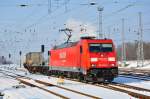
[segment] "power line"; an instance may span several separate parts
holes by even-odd
[[[47,18],[46,17],[48,17],[49,14],[46,14],[41,17],[34,23],[26,27],[25,28],[24,30],[32,27],[37,25],[37,24],[40,24],[42,19],[43,20],[43,19],[46,20]],[[50,12],[53,13],[55,12],[66,4],[64,2],[62,5]],[[43,21],[42,22],[43,22]]]
[[[47,14],[45,15],[44,15],[40,18],[34,23],[24,28],[26,29],[23,30],[30,28],[34,26],[36,26],[36,25],[41,23],[41,21],[44,22],[42,20],[44,19],[45,21],[47,16],[48,18],[48,14]],[[51,5],[52,7],[51,2],[52,4],[51,0],[48,0],[48,4],[49,8],[48,6],[48,11],[51,12],[50,9],[51,11]],[[65,0],[65,1],[62,5],[62,6],[66,5],[69,1],[70,0]],[[56,10],[57,10],[57,9],[56,8]],[[55,12],[55,11],[54,10],[54,12]]]
[[[51,0],[48,0],[48,13],[50,14],[52,10],[52,4]]]

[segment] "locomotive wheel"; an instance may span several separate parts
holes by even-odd
[[[85,76],[83,76],[83,81],[84,83],[88,83],[87,77]]]
[[[84,76],[80,74],[77,76],[78,81],[83,81],[84,80]]]
[[[113,77],[111,78],[105,79],[108,81],[106,82],[111,82],[115,79]]]

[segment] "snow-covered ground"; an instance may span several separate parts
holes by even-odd
[[[0,89],[1,91],[4,95],[4,99],[55,99],[59,98],[49,93],[45,92],[42,90],[38,89],[34,87],[25,86],[25,88],[13,88],[13,86],[15,86],[20,85],[18,81],[15,80],[10,78],[5,78],[1,73],[0,82]],[[103,98],[104,99],[115,99],[113,98],[120,99],[130,99],[130,98],[134,99],[134,98],[127,94],[120,92],[107,89],[94,86],[77,82],[65,80],[64,86],[67,88],[73,89],[79,91],[89,94],[99,97]],[[29,74],[30,77],[45,81],[55,84],[57,84],[58,78],[51,77],[40,75],[31,75]],[[80,98],[75,95],[72,92],[72,94],[68,92],[68,93],[65,91],[61,91],[60,89],[52,87],[47,88],[51,90],[51,91],[58,92],[65,95],[66,96],[70,97],[71,99],[75,99]],[[83,99],[87,99],[89,98],[85,98]]]
[[[148,89],[150,89],[150,81],[145,81],[137,79],[128,78],[124,77],[118,77],[114,79],[114,82],[123,83],[129,85],[131,85],[143,88]]]
[[[5,74],[4,76],[1,72],[0,74],[0,94],[1,92],[4,96],[3,99],[60,99],[54,95],[50,94],[49,93],[34,87],[30,87],[19,83],[20,82],[10,77],[7,78]],[[16,88],[16,87],[20,87],[21,88]]]
[[[125,84],[132,85],[143,88],[150,89],[150,81],[145,81],[137,79],[128,78],[122,77],[118,77],[114,79],[114,82],[124,83]],[[128,61],[125,63],[129,65],[121,67],[118,68],[130,69],[134,69],[132,68],[137,69],[146,70],[150,70],[150,60],[145,60],[144,62],[144,66],[142,67],[137,67],[137,61]],[[119,62],[118,62],[119,64],[121,63]]]
[[[105,88],[99,87],[92,85],[82,83],[68,80],[65,80],[63,85],[60,85],[66,88],[72,89],[78,91],[82,92],[96,96],[106,99],[112,99],[116,98],[119,99],[119,98],[123,99],[127,99],[131,97],[132,96],[130,96],[127,94],[121,92],[110,90]],[[59,85],[57,84],[58,78],[52,77],[49,77],[51,78],[41,75],[36,75],[36,78],[37,79],[47,82],[49,82],[55,85]],[[30,77],[32,76],[33,79],[35,76],[33,75],[30,76]]]
[[[144,60],[144,64],[143,65],[145,66],[141,67],[139,66],[138,68],[137,63],[137,61],[135,60],[131,61],[128,61],[124,62],[128,65],[125,66],[121,66],[121,62],[119,60],[118,64],[119,64],[121,68],[131,68],[144,69],[149,69],[150,71],[150,60]]]
[[[42,90],[35,87],[30,87],[25,85],[25,89],[24,87],[18,88],[14,88],[14,86],[17,86],[21,84],[16,80],[6,76],[4,74],[0,73],[0,92],[4,94],[4,99],[57,99],[58,97]],[[125,93],[120,92],[100,87],[92,86],[94,85],[85,84],[78,82],[71,81],[67,80],[65,80],[64,87],[72,89],[79,91],[96,96],[106,99],[135,99],[129,95]],[[19,65],[11,64],[13,65],[0,65],[0,69],[6,69],[10,71],[14,71],[16,73],[24,75],[27,74],[27,76],[44,81],[52,83],[57,85],[58,79],[59,78],[50,77],[42,75],[31,74],[27,72],[27,70],[23,68],[19,68]],[[118,77],[113,80],[116,82],[118,82],[126,84],[132,85],[143,88],[150,89],[150,81],[144,81],[135,79],[120,77]],[[77,99],[76,95],[70,93],[66,93],[66,91],[60,91],[59,89],[52,87],[47,88],[56,92],[60,92],[62,94],[66,94],[64,95],[68,96],[73,99]],[[136,63],[133,61],[131,61],[129,65],[125,68],[133,67]],[[150,65],[144,65],[146,66],[141,68],[143,69],[144,68],[149,69]],[[149,64],[150,63],[148,60],[147,64]],[[147,95],[146,92],[145,94]],[[150,96],[149,93],[148,95]]]

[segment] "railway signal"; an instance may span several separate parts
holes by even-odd
[[[9,52],[9,60],[10,62],[11,55]],[[9,61],[9,65],[10,67],[10,63]]]
[[[11,58],[11,54],[9,52],[9,60]]]
[[[41,45],[41,52],[44,52],[44,45]]]
[[[44,56],[45,46],[43,45],[41,45],[41,48],[42,56]],[[45,62],[43,60],[41,64],[44,65],[45,65]]]
[[[22,60],[21,59],[22,51],[19,52],[20,58],[20,69],[21,67]]]

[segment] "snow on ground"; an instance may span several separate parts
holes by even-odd
[[[4,99],[41,99],[54,99],[59,98],[55,96],[39,89],[32,87],[21,88],[17,89],[13,89],[12,86],[20,84],[15,80],[8,77],[9,78],[4,77],[4,75],[0,74],[0,91],[6,94]],[[79,91],[93,95],[98,96],[105,99],[134,99],[134,98],[127,94],[120,92],[107,89],[99,87],[93,86],[94,85],[85,84],[77,82],[66,80],[65,79],[65,83],[63,86],[67,88],[73,89]],[[52,83],[57,85],[58,79],[59,78],[50,77],[42,75],[32,74],[28,73],[26,69],[22,68],[17,68],[20,67],[15,65],[11,64],[13,65],[2,65],[1,64],[0,69],[6,69],[10,71],[14,71],[16,73],[24,75],[26,74],[30,77],[48,82]],[[116,82],[118,82],[126,84],[133,85],[139,87],[150,89],[150,81],[145,81],[134,79],[122,77],[118,77],[113,80]],[[76,95],[71,94],[70,92],[68,95],[66,91],[63,91],[53,87],[49,87],[49,89],[54,91],[56,92],[60,91],[59,92],[68,96],[74,99],[76,99]],[[136,63],[133,61],[132,60],[129,67],[131,67],[135,65]],[[147,64],[149,64],[150,63],[148,60]],[[145,66],[148,67],[150,67],[150,65]],[[12,98],[7,98],[10,97]],[[72,96],[74,97],[71,97]]]
[[[65,80],[64,84],[62,85],[60,85],[66,88],[72,89],[78,91],[89,94],[100,97],[104,99],[131,99],[129,98],[134,99],[134,98],[129,95],[125,93],[120,92],[111,90],[105,88],[99,87],[92,85],[82,83],[68,80]],[[53,77],[49,77],[41,75],[30,75],[30,77],[41,80],[47,82],[51,83],[55,85],[58,85],[58,78]]]
[[[56,96],[48,93],[49,92],[46,92],[37,88],[32,88],[34,87],[30,88],[32,87],[28,87],[26,88],[22,88],[15,90],[8,90],[4,91],[4,95],[5,93],[4,98],[5,99],[58,99],[60,98]]]
[[[90,97],[85,96],[72,92],[70,92],[70,91],[58,88],[55,86],[51,86],[49,87],[42,84],[40,84],[32,80],[26,79],[24,80],[27,81],[33,84],[43,88],[46,89],[47,89],[56,93],[61,93],[59,94],[64,95],[69,98],[74,99],[79,99],[77,98],[86,99]]]
[[[5,80],[4,77],[0,78],[0,84],[2,80],[3,81],[1,85],[0,87],[1,89],[5,95],[5,97],[4,99],[36,99],[56,99],[57,97],[50,94],[39,89],[32,87],[28,87],[24,88],[14,89],[12,87],[13,85],[17,85],[18,83],[17,81],[10,79]],[[107,89],[99,87],[93,86],[94,85],[85,84],[77,82],[66,80],[65,79],[65,84],[63,86],[67,88],[73,89],[77,91],[81,91],[81,92],[89,94],[100,97],[106,99],[115,99],[113,98],[120,99],[130,99],[130,98],[134,99],[134,98],[127,94],[120,92]],[[42,80],[55,84],[57,84],[58,78],[50,77],[50,78],[47,76],[32,74],[28,74],[28,76],[37,79]],[[49,89],[54,91],[57,92],[59,91],[60,93],[66,95],[64,96],[68,96],[72,99],[77,99],[77,95],[76,95],[72,93],[72,94],[68,92],[57,89],[59,88],[49,87]],[[13,71],[17,73],[16,69],[10,69],[8,70]],[[12,85],[8,86],[4,84],[7,82],[11,84]],[[5,90],[3,89],[8,89],[6,88],[12,88],[11,90]],[[18,72],[20,75],[21,73],[21,71]],[[6,87],[1,87],[1,86],[5,86]],[[22,74],[24,74],[23,72],[22,70]],[[84,99],[86,99],[85,97]],[[6,70],[6,67],[5,68]]]
[[[118,77],[113,80],[116,82],[122,83],[135,86],[143,88],[150,89],[150,81],[146,81],[135,79],[123,77]],[[144,62],[144,66],[142,67],[137,67],[137,61],[129,61],[125,62],[129,65],[128,66],[120,67],[118,68],[122,68],[127,69],[125,68],[130,69],[131,68],[132,70],[132,68],[136,69],[149,70],[150,72],[150,60],[145,60]]]
[[[114,79],[114,82],[123,83],[129,85],[143,88],[148,89],[150,90],[150,81],[145,81],[137,79],[128,78],[122,77],[118,77]],[[150,97],[150,93],[146,93],[144,92],[145,95],[149,95]]]
[[[145,81],[137,79],[128,78],[124,77],[118,77],[114,79],[114,82],[123,83],[129,85],[131,85],[143,88],[148,89],[150,89],[150,81]]]
[[[137,61],[135,60],[131,61],[126,61],[127,66],[121,66],[121,62],[119,60],[118,64],[122,67],[120,68],[131,68],[144,69],[149,69],[150,71],[150,60],[145,60],[144,62],[144,66],[142,67],[137,67]]]
[[[19,81],[15,80],[14,78],[8,77],[5,75],[1,73],[0,74],[0,93],[4,94],[4,95],[3,99],[58,99],[60,98],[54,95],[50,94],[49,93],[42,90],[38,89],[34,87],[24,86],[26,85],[20,84],[19,85]],[[23,86],[25,87],[16,88],[16,86]],[[0,98],[1,99],[1,96]]]
[[[7,90],[7,89],[12,87],[13,86],[17,85],[19,82],[13,79],[8,77],[8,78],[4,75],[0,73],[0,91]]]

